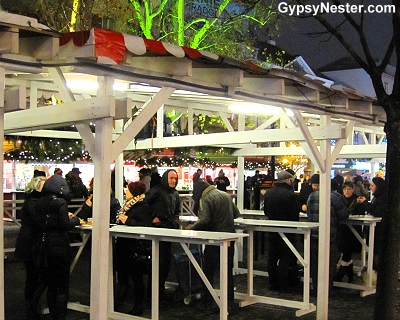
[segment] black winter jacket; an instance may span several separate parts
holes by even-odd
[[[129,267],[129,265],[132,261],[132,257],[136,254],[140,255],[139,249],[144,247],[148,248],[149,253],[151,249],[151,241],[127,238],[121,237],[116,238],[115,255],[115,261],[117,270],[122,270],[125,268]],[[128,217],[125,224],[127,226],[135,227],[136,226],[148,227],[152,226],[152,213],[150,208],[145,197],[144,199],[136,203],[125,213]],[[119,224],[123,224],[120,221]]]
[[[54,194],[49,193],[38,200],[36,207],[37,213],[40,217],[36,223],[37,229],[41,234],[46,227],[46,252],[49,257],[64,257],[69,255],[70,249],[70,240],[67,231],[72,229],[75,226],[79,225],[79,218],[76,216],[70,219],[68,215],[68,204],[66,200],[61,198],[57,198]],[[47,226],[46,223],[46,216],[47,218]]]
[[[272,220],[297,221],[299,221],[299,212],[296,201],[296,195],[294,194],[293,187],[284,182],[279,182],[271,189],[267,190],[264,196],[264,212],[267,217]]]
[[[39,237],[40,232],[35,228],[35,224],[33,219],[35,215],[35,206],[39,199],[41,193],[37,191],[32,191],[34,192],[25,195],[25,200],[22,206],[21,211],[21,227],[17,238],[15,251],[14,254],[16,258],[25,261],[32,261],[32,247]]]
[[[111,197],[110,202],[110,224],[115,224],[116,222],[116,218],[121,207],[120,203],[118,199],[114,197]],[[78,217],[82,219],[87,220],[87,218],[91,218],[93,215],[93,207],[89,206],[85,203],[84,203],[81,210],[77,215]]]
[[[177,229],[179,228],[180,200],[178,191],[174,188],[169,187],[168,182],[168,173],[175,170],[168,170],[163,174],[161,183],[155,186],[149,190],[146,194],[146,199],[152,211],[152,218],[158,217],[160,219],[161,223],[160,227],[164,228]]]

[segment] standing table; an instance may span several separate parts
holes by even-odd
[[[306,222],[279,221],[277,220],[266,220],[250,219],[236,218],[235,223],[237,229],[244,230],[249,234],[248,242],[247,277],[248,281],[247,288],[247,293],[235,293],[235,297],[241,300],[239,306],[244,306],[256,303],[262,303],[282,306],[286,307],[297,308],[296,316],[300,316],[312,312],[316,310],[315,305],[310,302],[310,244],[311,229],[318,229],[318,223]],[[253,244],[255,231],[270,232],[277,232],[296,256],[304,268],[303,295],[303,301],[299,301],[280,299],[269,297],[258,296],[253,294],[253,277],[254,273],[253,258]],[[304,235],[304,258],[285,235],[285,233],[301,234]]]
[[[228,302],[227,287],[228,246],[230,242],[247,236],[248,235],[235,233],[215,232],[171,229],[147,227],[138,227],[117,226],[110,228],[110,257],[112,257],[112,237],[117,237],[138,238],[152,241],[152,315],[151,319],[159,319],[159,297],[158,293],[159,285],[159,241],[179,242],[216,302],[220,308],[220,319],[226,320],[228,316],[227,309]],[[220,247],[220,298],[212,287],[193,255],[189,249],[187,243],[210,245],[216,245]],[[110,274],[109,279],[110,283],[109,314],[109,319],[118,319],[121,314],[114,312],[113,299],[113,285],[112,262],[110,260]]]
[[[381,222],[382,218],[369,215],[352,215],[346,220],[341,222],[349,227],[362,246],[361,256],[361,260],[362,264],[361,269],[367,265],[367,284],[357,284],[341,282],[334,282],[334,286],[360,290],[360,296],[364,297],[368,295],[376,293],[376,285],[372,283],[373,263],[374,244],[375,232],[376,223]],[[369,227],[369,240],[367,245],[366,239],[362,238],[355,229],[353,225],[360,225],[364,227]]]

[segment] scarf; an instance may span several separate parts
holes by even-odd
[[[136,196],[129,200],[125,202],[120,210],[117,215],[117,222],[118,224],[119,217],[121,214],[125,215],[130,209],[132,207],[137,203],[143,201],[144,197],[145,199],[145,194],[141,194],[141,195]]]

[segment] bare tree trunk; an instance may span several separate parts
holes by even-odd
[[[383,319],[387,320],[398,319],[400,315],[396,314],[399,263],[400,247],[400,150],[400,116],[392,117],[387,112],[387,121],[385,126],[385,130],[387,138],[387,155],[386,166],[387,164],[386,178],[388,185],[388,213],[385,213],[381,222],[383,230],[382,235],[381,249],[379,259],[379,264],[374,319],[379,320]],[[400,101],[387,102],[393,104],[390,109],[399,111],[398,105]],[[395,100],[397,98],[391,97]]]

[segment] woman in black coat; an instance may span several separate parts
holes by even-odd
[[[353,282],[354,276],[353,272],[353,268],[352,253],[361,251],[361,245],[359,241],[348,226],[344,224],[340,224],[339,227],[339,243],[338,243],[340,252],[342,252],[342,258],[340,262],[340,267],[334,278],[334,281],[341,281],[346,274],[348,283]],[[349,215],[363,215],[364,211],[360,203],[356,202],[358,197],[354,192],[355,187],[353,182],[344,182],[342,186],[342,191],[345,202],[345,204],[349,211]],[[362,233],[361,226],[354,226],[355,230],[361,235]]]
[[[69,295],[70,263],[70,241],[67,231],[71,229],[75,226],[79,225],[79,218],[68,212],[68,204],[69,188],[65,179],[58,175],[54,175],[45,182],[42,191],[43,196],[38,201],[36,205],[36,211],[35,226],[41,235],[44,229],[46,233],[45,240],[45,245],[47,257],[47,267],[42,271],[41,276],[47,285],[47,301],[51,319],[64,320],[66,314]]]
[[[26,273],[25,287],[24,296],[27,315],[27,319],[40,319],[40,315],[38,311],[38,305],[40,297],[44,290],[38,290],[39,284],[39,272],[36,270],[32,255],[32,246],[37,240],[39,236],[37,229],[35,227],[33,219],[35,215],[35,206],[41,195],[41,191],[46,180],[45,176],[38,176],[33,178],[27,185],[25,191],[25,199],[21,209],[21,228],[17,238],[15,251],[14,254],[16,258],[24,262]]]
[[[134,286],[134,305],[127,313],[138,316],[143,314],[143,306],[145,291],[144,274],[149,273],[151,253],[151,241],[118,237],[115,244],[115,262],[117,274],[117,284],[115,302],[115,307],[116,311],[121,311],[124,299],[129,287],[129,278],[132,279]],[[140,181],[129,183],[126,192],[126,200],[118,216],[117,223],[128,226],[145,226],[147,227],[152,225],[152,215],[151,210],[146,200],[145,195],[146,185]]]

